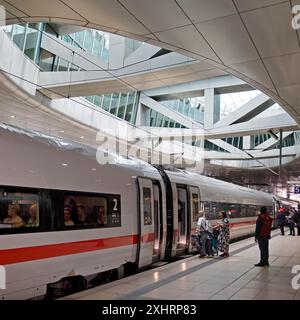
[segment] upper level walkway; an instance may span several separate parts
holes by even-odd
[[[194,256],[110,283],[69,296],[64,299],[95,300],[146,300],[150,299],[175,300],[280,300],[300,300],[300,290],[293,289],[292,280],[296,275],[291,273],[293,266],[300,265],[300,236],[279,235],[279,230],[274,230],[270,243],[270,268],[253,267],[259,260],[259,249],[252,237],[230,245],[230,257],[225,259],[217,256],[211,259],[204,258],[200,259]]]

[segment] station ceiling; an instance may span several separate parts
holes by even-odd
[[[277,0],[221,0],[217,1],[205,0],[156,0],[152,1],[144,0],[88,0],[84,1],[76,0],[56,0],[50,1],[32,0],[28,1],[14,0],[0,0],[0,4],[7,9],[7,23],[33,22],[40,21],[69,24],[91,28],[99,29],[132,38],[187,55],[209,63],[215,67],[237,76],[270,96],[282,106],[300,124],[300,75],[299,71],[300,57],[299,31],[292,28],[292,7],[300,2],[296,0],[287,1]]]

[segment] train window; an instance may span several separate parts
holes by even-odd
[[[240,205],[234,204],[230,204],[232,205],[229,205],[228,211],[229,217],[234,218],[239,218],[241,215],[240,210],[241,212]]]
[[[248,217],[252,217],[253,215],[253,217],[258,215],[258,212],[259,208],[257,206],[253,205],[249,205],[248,208]]]
[[[64,210],[63,214],[65,227],[95,227],[108,226],[108,211],[107,198],[103,196],[89,196],[73,194],[69,194],[64,196]]]
[[[151,213],[151,192],[150,188],[143,188],[143,196],[144,214],[144,225],[150,225],[152,224]]]
[[[193,222],[198,221],[199,215],[199,197],[197,193],[192,193],[192,212]]]
[[[245,205],[241,205],[241,217],[247,217],[247,206]]]
[[[0,196],[0,229],[9,228],[22,228],[39,227],[39,197],[37,194],[27,193],[20,193],[2,192]]]

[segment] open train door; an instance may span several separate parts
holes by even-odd
[[[139,239],[137,256],[138,262],[138,267],[140,268],[144,266],[152,264],[154,249],[155,234],[154,225],[154,204],[153,185],[151,179],[138,178],[139,192]]]
[[[196,249],[192,247],[191,238],[191,237],[195,232],[197,227],[197,223],[200,216],[200,191],[198,187],[189,187],[188,190],[189,190],[190,208],[190,220],[189,218],[190,224],[190,230],[188,252],[192,252],[197,250]]]

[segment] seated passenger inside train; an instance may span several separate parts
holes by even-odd
[[[38,211],[38,207],[36,203],[30,206],[28,211],[29,215],[29,219],[26,225],[26,227],[37,227],[39,226]]]
[[[77,207],[77,217],[76,224],[81,226],[85,226],[89,225],[89,219],[88,219],[86,211],[84,206],[80,204]]]
[[[67,226],[74,226],[74,222],[71,219],[71,208],[69,206],[65,206],[64,209],[64,225]]]
[[[105,225],[105,218],[106,214],[105,211],[105,207],[103,206],[96,206],[95,205],[94,210],[96,210],[96,214],[94,215],[95,217],[95,224],[98,225]]]
[[[21,213],[21,209],[19,204],[9,204],[7,213],[8,217],[6,217],[3,221],[3,223],[11,224],[13,228],[17,228],[24,227],[25,225],[24,221],[21,217],[20,215]]]

